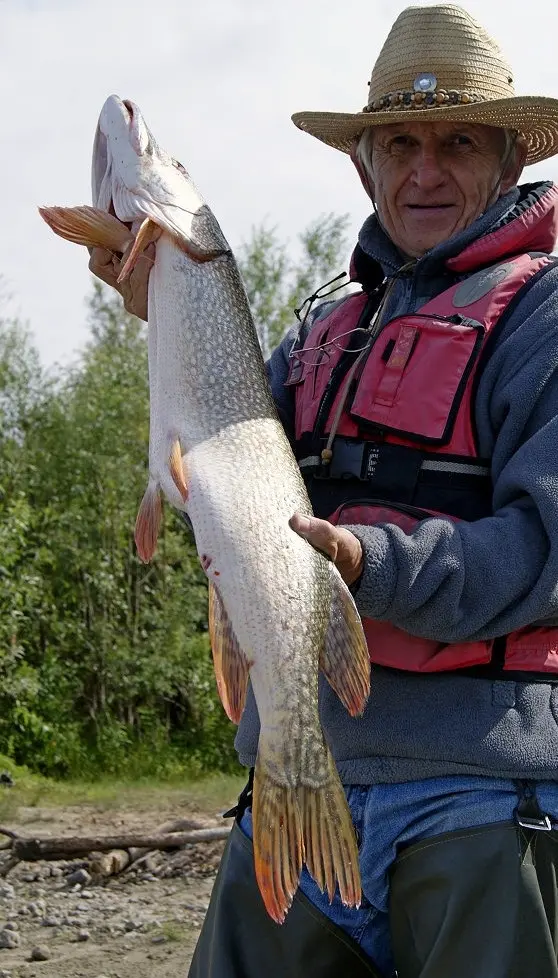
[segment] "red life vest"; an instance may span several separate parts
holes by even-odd
[[[353,294],[312,327],[302,349],[293,355],[287,384],[295,389],[295,450],[302,471],[308,482],[316,513],[337,524],[394,524],[411,534],[419,521],[437,514],[449,519],[477,519],[491,515],[490,460],[479,457],[474,421],[475,391],[480,358],[490,337],[515,295],[555,260],[542,254],[522,254],[476,273],[443,292],[413,314],[398,316],[385,325],[354,371],[363,334],[355,333],[355,326],[368,327],[371,303],[366,293]],[[530,626],[490,641],[445,643],[414,636],[386,621],[363,619],[372,662],[386,667],[424,673],[462,669],[473,675],[558,673],[558,628]],[[335,436],[322,456],[333,426]]]

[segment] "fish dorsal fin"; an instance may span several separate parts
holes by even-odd
[[[350,714],[355,717],[363,712],[369,694],[370,672],[370,661],[366,640],[359,615],[352,597],[335,566],[331,563],[331,577],[332,593],[330,619],[320,660],[320,667],[326,678]]]
[[[238,724],[240,720],[245,704],[249,667],[247,660],[238,643],[228,615],[216,586],[209,581],[209,629],[217,687],[224,710],[231,721]]]

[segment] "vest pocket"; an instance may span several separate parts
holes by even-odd
[[[421,673],[443,672],[487,664],[491,661],[493,640],[472,642],[444,643],[411,634],[386,621],[363,617],[362,622],[367,641],[371,663],[390,668]],[[390,523],[397,526],[409,535],[423,519],[433,516],[455,519],[444,514],[383,500],[371,499],[362,499],[343,504],[328,518],[334,525],[375,525],[381,523]]]
[[[350,406],[350,416],[363,428],[392,432],[423,443],[443,445],[449,442],[461,400],[484,336],[483,326],[477,322],[456,317],[458,322],[440,317],[409,315],[394,320],[385,327],[364,366]]]

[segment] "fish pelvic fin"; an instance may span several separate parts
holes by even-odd
[[[150,562],[156,550],[162,515],[162,503],[158,485],[154,481],[150,481],[140,505],[135,524],[135,542],[139,557],[145,564]]]
[[[129,277],[138,260],[150,243],[154,242],[160,237],[162,230],[155,222],[147,217],[140,226],[135,236],[132,247],[117,278],[118,285],[124,280]]]
[[[292,787],[275,783],[266,768],[265,760],[259,755],[256,765],[253,794],[253,833],[255,868],[258,885],[267,911],[276,923],[283,923],[297,889],[303,862],[322,891],[327,891],[331,903],[337,886],[342,901],[346,906],[359,907],[361,899],[361,883],[356,836],[346,798],[331,755],[328,750],[328,780],[323,786],[315,788],[303,785]]]
[[[169,461],[170,472],[174,482],[184,502],[188,500],[188,491],[185,467],[183,461],[180,442],[177,438],[172,445]]]
[[[215,584],[209,581],[209,630],[217,687],[224,710],[231,721],[238,725],[244,709],[249,669],[249,664],[237,641],[231,622]]]
[[[132,236],[128,227],[114,216],[102,210],[85,205],[76,207],[38,207],[40,215],[54,232],[69,241],[89,247],[101,247],[108,250],[123,253],[133,240]]]
[[[364,710],[370,690],[370,657],[361,620],[350,592],[336,568],[331,564],[331,590],[332,594],[330,618],[326,634],[324,647],[320,657],[320,668],[328,681],[351,716],[360,715]]]

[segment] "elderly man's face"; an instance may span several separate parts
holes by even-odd
[[[397,247],[409,257],[418,257],[470,224],[499,196],[516,184],[522,169],[525,157],[525,146],[519,142],[502,176],[502,166],[505,138],[503,131],[490,126],[437,121],[401,123],[379,126],[374,131],[372,155],[372,171],[376,206],[383,226]]]

